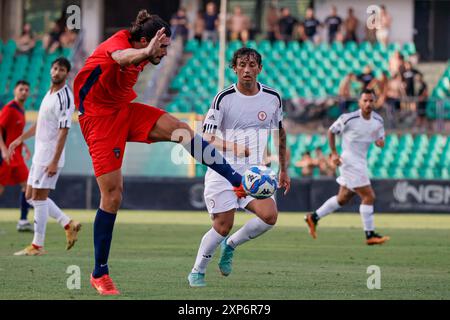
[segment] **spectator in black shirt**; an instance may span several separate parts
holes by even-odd
[[[328,37],[329,43],[332,43],[335,39],[337,33],[342,23],[342,19],[337,15],[337,8],[334,6],[332,6],[332,10],[331,15],[326,18],[324,23],[328,26]]]
[[[284,41],[288,41],[292,40],[293,31],[295,26],[298,22],[296,18],[291,15],[289,8],[282,8],[281,11],[281,17],[279,21],[279,30],[281,37]]]
[[[173,29],[173,38],[180,37],[183,39],[183,42],[186,41],[189,32],[188,27],[188,22],[186,14],[186,9],[182,7],[180,7],[177,12],[177,13],[173,15],[170,21],[171,25]]]
[[[218,34],[217,29],[219,21],[219,16],[217,12],[216,6],[214,2],[209,2],[206,6],[206,12],[204,18],[205,23],[204,40],[208,40],[217,41],[218,39]]]
[[[305,33],[309,40],[313,41],[314,43],[314,37],[315,37],[317,33],[317,29],[320,25],[320,21],[316,19],[314,15],[314,11],[311,7],[306,10],[306,17],[303,23],[305,29]]]
[[[410,97],[415,96],[415,92],[414,81],[416,77],[416,75],[420,74],[420,72],[412,67],[412,66],[411,62],[407,61],[404,64],[404,70],[402,73],[402,77],[405,84],[405,87],[406,95]]]
[[[362,89],[363,90],[367,89],[371,89],[375,84],[377,80],[376,79],[375,75],[374,75],[370,66],[366,66],[363,70],[363,73],[357,76],[357,80],[361,82],[363,86]]]

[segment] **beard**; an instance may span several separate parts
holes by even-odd
[[[51,80],[52,84],[58,85],[62,83],[64,83],[62,82],[66,79],[56,79],[52,78]]]

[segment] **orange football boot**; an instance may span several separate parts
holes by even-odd
[[[312,214],[306,214],[304,218],[305,221],[308,226],[310,235],[315,239],[317,238],[316,230],[317,222],[313,220]]]
[[[118,289],[115,286],[112,280],[108,274],[103,275],[99,278],[94,278],[91,273],[90,282],[93,288],[95,288],[100,295],[119,295],[120,293]]]
[[[380,245],[390,240],[390,237],[388,236],[382,236],[378,234],[374,234],[374,235],[366,240],[366,244],[369,245]]]
[[[244,190],[242,182],[239,187],[233,187],[233,190],[237,197],[240,198],[244,198],[248,195],[246,191]]]

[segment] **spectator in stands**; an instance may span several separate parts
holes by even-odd
[[[293,33],[295,25],[298,23],[297,19],[291,15],[289,8],[282,8],[281,11],[281,17],[279,21],[279,28],[281,40],[288,41],[292,40]]]
[[[348,15],[344,23],[345,31],[345,41],[353,41],[358,42],[357,33],[356,35],[359,22],[355,15],[354,16],[354,11],[352,7],[351,6],[348,10]]]
[[[428,95],[428,88],[426,82],[424,81],[423,74],[419,73],[416,75],[419,86],[419,88],[417,94],[418,98],[417,111],[417,127],[421,129],[426,129],[430,126],[429,125],[426,115],[426,111]]]
[[[342,23],[342,19],[337,14],[337,10],[336,6],[332,6],[331,14],[325,19],[324,24],[329,27],[328,28],[328,40],[330,44],[334,41]]]
[[[228,23],[228,28],[230,31],[230,40],[240,40],[245,43],[249,38],[250,20],[248,16],[242,13],[242,8],[239,6],[235,6],[234,9],[233,15],[230,16]]]
[[[278,11],[276,7],[272,4],[270,4],[268,8],[266,17],[267,33],[267,39],[271,41],[272,42],[280,38],[279,29],[279,25],[278,27],[279,20]]]
[[[319,42],[320,41],[318,37],[318,27],[320,27],[320,21],[315,18],[315,16],[313,8],[309,7],[306,11],[305,19],[302,24],[303,24],[305,31],[305,33],[309,40],[315,43]]]
[[[389,40],[389,34],[391,26],[392,20],[392,19],[385,6],[381,4],[380,21],[380,26],[381,27],[377,28],[376,34],[377,40],[381,43],[385,45],[387,45]]]
[[[206,12],[204,16],[205,24],[205,29],[203,38],[204,40],[208,40],[217,41],[218,39],[218,34],[217,30],[219,22],[219,14],[218,14],[216,6],[214,2],[209,2],[206,6]]]
[[[362,83],[362,88],[361,90],[369,89],[373,89],[377,82],[377,80],[373,72],[371,67],[368,65],[364,67],[363,72],[357,76],[357,80]]]
[[[43,46],[47,53],[53,53],[58,49],[61,47],[60,41],[60,37],[63,31],[64,30],[60,27],[60,23],[57,22],[59,21],[53,21],[49,33],[45,34],[43,38]]]
[[[300,160],[295,163],[295,167],[301,168],[301,172],[302,176],[306,177],[307,176],[312,176],[314,167],[315,167],[315,163],[310,154],[310,152],[305,152]]]
[[[25,54],[30,53],[35,46],[36,44],[35,38],[34,34],[32,30],[31,24],[27,23],[23,25],[23,26],[21,34],[16,40],[17,48],[17,53],[21,54]]]
[[[77,36],[77,34],[75,30],[69,30],[66,26],[64,30],[64,31],[60,36],[59,40],[61,47],[66,48],[71,48],[74,46]]]
[[[193,25],[194,37],[197,41],[201,42],[203,35],[205,31],[205,23],[204,14],[202,10],[198,10],[197,13],[196,18]]]
[[[328,161],[324,154],[323,153],[321,148],[319,146],[315,151],[315,159],[313,159],[313,161],[315,165],[315,167],[318,167],[321,176],[329,176],[330,173]]]
[[[351,95],[351,82],[356,80],[356,76],[352,73],[349,73],[348,75],[344,77],[339,86],[338,97],[339,109],[340,107],[341,114],[344,113],[348,112],[350,106],[353,101]]]
[[[405,96],[405,92],[404,85],[401,74],[397,73],[388,81],[386,94],[386,98],[387,114],[391,122],[391,124],[395,117],[401,109],[401,101]]]
[[[308,38],[306,34],[304,25],[302,23],[298,23],[296,26],[295,31],[293,37],[295,39],[300,43],[303,43],[308,40]]]
[[[398,50],[393,53],[389,60],[389,71],[391,76],[393,76],[399,73],[402,74],[404,70],[404,57]]]
[[[188,35],[189,32],[188,27],[188,19],[186,14],[186,10],[184,7],[180,7],[177,12],[173,15],[170,21],[170,22],[172,29],[172,34],[173,38],[175,38],[179,37],[183,40],[183,44],[187,39]]]
[[[386,98],[388,81],[389,81],[388,73],[384,70],[381,74],[380,78],[377,82],[377,84],[374,89],[375,89],[375,94],[377,98],[376,105],[375,103],[376,109],[378,109],[382,108],[385,102]]]
[[[410,61],[405,61],[404,65],[404,69],[402,75],[403,80],[405,84],[405,90],[407,97],[411,97],[415,96],[415,88],[414,84],[417,74],[421,74],[417,69],[413,68],[413,67]]]

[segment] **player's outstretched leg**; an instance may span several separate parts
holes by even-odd
[[[374,209],[373,204],[375,200],[375,195],[373,190],[371,186],[367,186],[355,189],[355,190],[362,199],[362,203],[359,209],[361,218],[363,225],[366,238],[366,245],[377,245],[382,244],[389,240],[391,237],[381,235],[375,232],[374,215]]]
[[[304,219],[308,227],[309,233],[315,240],[317,237],[317,231],[318,221],[322,218],[335,211],[339,209],[344,205],[353,197],[354,193],[350,190],[343,186],[341,186],[338,195],[330,198],[318,209],[315,212],[305,215]]]
[[[242,227],[229,237],[221,242],[221,254],[219,262],[219,269],[222,275],[227,276],[231,274],[232,270],[232,261],[236,247],[248,241],[256,238],[271,229],[272,229],[276,222],[278,213],[275,202],[272,198],[261,200],[253,200],[245,207],[257,215],[257,216],[249,221]]]
[[[236,190],[237,193],[243,190],[242,183],[242,176],[230,166],[230,165],[215,148],[192,130],[189,125],[181,121],[169,114],[163,114],[158,120],[149,134],[149,139],[153,141],[170,141],[179,143],[199,162],[207,166],[221,175],[231,183]]]
[[[207,267],[213,256],[216,249],[223,241],[229,233],[233,225],[234,219],[235,209],[226,212],[215,214],[213,216],[213,226],[203,237],[200,244],[195,263],[188,277],[188,280],[191,287],[202,287],[206,286],[205,275]]]
[[[27,218],[28,216],[29,210],[31,206],[27,201],[26,197],[25,190],[22,190],[20,194],[20,200],[19,198],[20,208],[20,218],[18,222],[16,227],[18,232],[33,232],[34,230],[33,225],[29,222]]]

